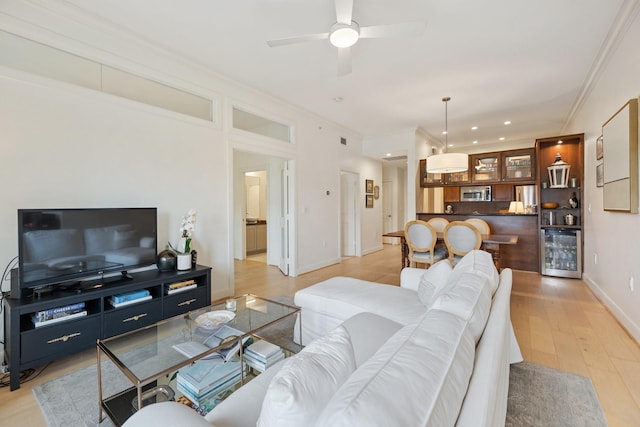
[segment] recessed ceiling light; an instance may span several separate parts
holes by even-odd
[[[343,101],[343,97],[339,96],[337,96],[333,98],[333,101],[338,103]]]
[[[476,140],[475,140],[471,143],[476,144],[479,142]]]
[[[453,144],[449,144],[448,147],[453,147],[454,145]]]
[[[511,123],[511,121],[508,121],[508,120],[504,122],[504,125],[510,125]]]
[[[560,140],[556,143],[558,144],[562,144],[563,142],[564,141]]]
[[[443,136],[444,135],[447,135],[448,133],[448,131],[442,131]]]
[[[500,137],[499,140],[501,141],[505,140],[505,137]]]
[[[389,157],[391,156],[391,153],[387,153],[386,156]]]
[[[477,130],[478,128],[478,126],[472,126],[471,130]]]

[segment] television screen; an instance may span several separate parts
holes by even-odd
[[[18,209],[19,266],[20,288],[33,288],[81,280],[88,277],[112,274],[155,264],[157,251],[157,208],[105,208],[102,209]]]

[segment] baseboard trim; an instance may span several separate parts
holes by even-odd
[[[590,278],[587,273],[583,273],[583,280],[595,295],[620,323],[627,332],[635,339],[638,344],[640,344],[640,326],[636,324],[633,320],[629,318],[625,312],[600,288],[597,283]]]

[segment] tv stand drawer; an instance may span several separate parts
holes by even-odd
[[[50,356],[71,354],[84,349],[89,348],[94,345],[100,334],[100,316],[94,315],[81,320],[72,320],[68,322],[62,322],[55,325],[45,326],[22,333],[21,352],[22,358],[21,363],[27,363],[39,359],[49,358]]]
[[[154,299],[152,300],[143,302],[115,310],[112,310],[105,314],[104,329],[104,336],[109,337],[156,323],[162,319],[161,307],[161,303],[160,299]]]

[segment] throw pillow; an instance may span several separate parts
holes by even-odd
[[[492,297],[499,285],[499,274],[493,262],[492,256],[488,252],[480,250],[473,250],[464,256],[456,265],[450,278],[451,281],[457,281],[462,274],[466,272],[472,272],[485,277],[489,280],[491,290]]]
[[[420,301],[428,307],[436,294],[445,287],[452,272],[452,268],[448,260],[442,260],[444,261],[437,262],[424,272],[418,286],[418,296]]]
[[[295,356],[287,360],[271,381],[268,387],[257,424],[258,427],[276,426],[281,427],[307,426],[313,425],[321,412],[337,390],[355,370],[355,357],[349,334],[344,327],[339,326],[328,334],[315,340]]]

